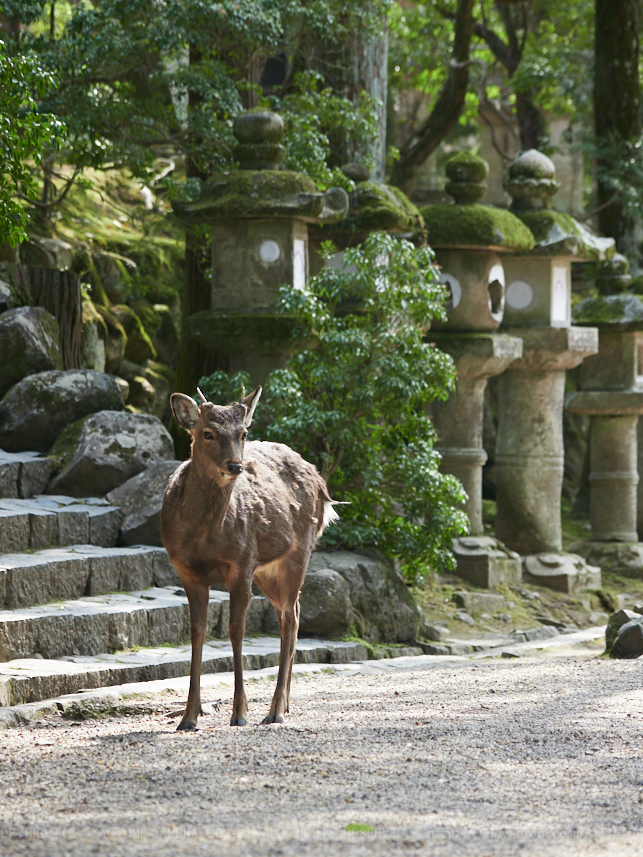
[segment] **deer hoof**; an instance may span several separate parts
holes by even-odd
[[[283,723],[284,719],[282,715],[270,712],[262,721],[262,725],[272,724],[273,723]]]
[[[246,720],[242,717],[237,717],[233,716],[231,719],[230,724],[232,726],[245,726],[246,724]]]
[[[197,724],[190,721],[186,721],[179,724],[176,731],[198,731]]]

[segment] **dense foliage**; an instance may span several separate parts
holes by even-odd
[[[344,0],[252,0],[242,3],[224,0],[215,4],[201,0],[104,0],[100,4],[58,2],[54,5],[36,0],[0,0],[0,14],[20,25],[6,34],[7,52],[18,58],[33,54],[58,84],[36,93],[40,111],[64,119],[66,130],[63,149],[46,160],[44,181],[54,182],[56,161],[82,169],[126,169],[152,187],[157,180],[156,190],[172,191],[186,178],[183,171],[170,169],[159,179],[158,158],[187,163],[189,175],[204,175],[234,166],[233,118],[248,107],[265,102],[282,111],[287,122],[289,151],[285,162],[289,168],[305,170],[326,187],[331,178],[327,163],[330,136],[343,128],[366,140],[376,132],[368,97],[354,102],[331,91],[306,62],[316,42],[343,38],[352,27],[372,29],[379,23],[386,0],[356,6]],[[285,76],[279,85],[262,87],[261,77],[266,59],[288,48]]]
[[[341,263],[327,264],[305,290],[286,286],[281,289],[281,311],[300,321],[302,335],[318,340],[317,347],[303,350],[292,359],[286,369],[272,372],[253,424],[254,437],[287,443],[316,465],[328,481],[333,497],[349,504],[341,507],[341,520],[325,533],[326,545],[354,547],[368,543],[401,560],[410,579],[421,579],[429,568],[451,568],[450,540],[466,530],[466,516],[453,507],[464,498],[457,479],[439,473],[433,425],[426,417],[426,406],[433,399],[446,397],[453,384],[454,370],[451,359],[434,347],[423,337],[433,318],[443,318],[444,289],[437,282],[431,251],[385,234],[371,234],[361,247],[345,251]],[[241,384],[249,381],[240,376],[230,379],[222,372],[201,380],[203,391],[220,404],[239,397]],[[330,259],[335,248],[325,245],[325,255]]]
[[[40,112],[37,102],[55,87],[55,79],[49,72],[42,68],[35,57],[28,55],[10,57],[6,55],[4,44],[0,41],[0,103],[2,107],[0,117],[0,244],[6,242],[14,244],[25,238],[26,214],[15,198],[18,193],[28,198],[38,191],[28,161],[38,162],[46,149],[54,149],[58,144],[63,128],[62,123],[54,117]]]

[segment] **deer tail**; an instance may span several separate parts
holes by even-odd
[[[348,504],[343,501],[336,501],[331,498],[325,483],[320,487],[319,498],[323,505],[323,516],[321,521],[318,526],[317,535],[319,536],[326,527],[341,519],[334,507],[338,505]]]

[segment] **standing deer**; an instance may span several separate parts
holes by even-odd
[[[233,650],[235,683],[231,726],[242,726],[246,724],[247,702],[243,684],[242,651],[246,611],[252,597],[251,584],[255,581],[277,611],[281,630],[281,648],[277,682],[269,713],[262,723],[280,723],[289,708],[290,683],[299,623],[299,595],[311,553],[323,528],[338,517],[324,481],[315,468],[284,444],[244,441],[263,388],[259,386],[252,394],[226,407],[212,404],[198,391],[203,401],[200,407],[191,397],[177,392],[170,397],[175,419],[192,435],[191,458],[180,466],[170,480],[164,496],[161,518],[162,539],[189,599],[192,653],[187,705],[178,730],[194,730],[201,710],[200,689],[202,650],[206,635],[210,584],[223,582],[230,595],[229,634]]]

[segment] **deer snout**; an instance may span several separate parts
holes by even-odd
[[[229,472],[234,475],[238,475],[242,472],[243,468],[243,464],[235,462],[228,462],[227,467]]]

